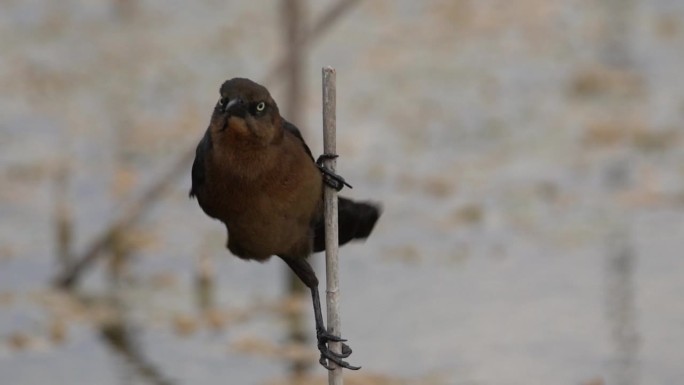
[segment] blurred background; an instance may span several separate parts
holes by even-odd
[[[327,374],[317,363],[310,298],[299,293],[279,259],[263,265],[234,259],[225,248],[225,227],[207,217],[188,196],[193,149],[205,131],[222,81],[239,75],[266,84],[286,117],[301,127],[315,155],[321,152],[321,66],[337,68],[339,172],[355,186],[343,194],[383,202],[384,214],[369,241],[341,249],[340,266],[342,331],[354,350],[349,362],[364,366],[359,373],[344,372],[347,384],[619,384],[676,384],[684,377],[684,161],[684,2],[677,0],[411,0],[321,1],[1,0],[0,5],[0,380],[1,384],[323,384]],[[320,277],[324,276],[322,255],[312,257]]]

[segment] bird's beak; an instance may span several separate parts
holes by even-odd
[[[224,110],[226,112],[228,112],[232,106],[233,106],[239,103],[241,101],[237,98],[231,100],[225,105]]]
[[[224,105],[222,110],[225,115],[224,116],[226,120],[224,126],[218,131],[223,131],[227,129],[229,125],[228,124],[228,119],[233,116],[238,117],[244,117],[244,109],[242,100],[238,97],[230,100]]]

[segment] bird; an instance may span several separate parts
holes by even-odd
[[[327,185],[339,191],[345,185],[351,187],[344,179],[323,166],[323,160],[336,157],[336,154],[322,154],[316,162],[299,129],[281,116],[277,105],[265,87],[247,78],[232,78],[221,85],[219,99],[215,106],[207,129],[197,146],[191,173],[192,184],[189,195],[195,198],[206,215],[223,223],[227,231],[227,249],[240,259],[267,262],[273,255],[282,259],[311,292],[314,311],[317,345],[320,355],[319,363],[330,370],[335,369],[331,362],[348,369],[356,370],[360,368],[345,361],[352,351],[343,338],[333,335],[326,330],[322,317],[317,277],[307,259],[313,253],[325,250],[325,235],[323,213],[323,188]],[[356,201],[339,196],[338,201],[339,244],[343,245],[353,240],[364,240],[370,235],[382,212],[380,203],[369,201]],[[331,351],[328,345],[331,341],[341,343],[341,353]]]

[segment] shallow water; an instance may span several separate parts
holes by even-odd
[[[684,207],[683,97],[684,6],[674,1],[629,2],[624,13],[610,18],[612,3],[527,0],[515,4],[492,0],[477,2],[366,1],[352,11],[314,46],[308,63],[305,134],[314,152],[321,152],[319,66],[331,64],[338,70],[338,170],[356,187],[346,195],[383,201],[384,215],[369,241],[341,249],[342,330],[354,350],[349,362],[364,366],[362,383],[403,384],[671,384],[681,382],[684,339],[683,273]],[[49,283],[59,269],[54,218],[60,204],[73,222],[73,250],[79,255],[114,216],[202,135],[221,82],[231,76],[263,77],[282,52],[277,7],[259,2],[50,2],[5,1],[0,20],[0,174],[0,382],[10,384],[274,383],[287,377],[292,358],[303,357],[317,376],[323,376],[310,343],[301,350],[288,341],[287,315],[300,310],[310,332],[314,330],[308,302],[283,301],[285,282],[282,263],[252,264],[229,257],[221,224],[208,219],[187,195],[190,165],[132,228],[128,228],[118,247],[131,259],[124,264],[100,263],[86,277],[75,296],[55,292]],[[215,282],[210,300],[199,301],[195,283],[200,257],[211,261]],[[313,19],[331,2],[318,2],[308,12]],[[282,89],[274,83],[270,88],[282,106]],[[314,256],[321,277],[322,256]]]

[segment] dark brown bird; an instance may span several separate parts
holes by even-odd
[[[307,259],[310,253],[325,250],[322,194],[324,182],[340,190],[345,180],[323,168],[315,161],[298,128],[281,117],[277,105],[265,87],[247,79],[235,78],[225,82],[220,89],[220,98],[214,109],[209,126],[198,145],[192,169],[192,185],[189,196],[196,197],[206,215],[224,222],[228,233],[228,249],[239,258],[264,262],[274,255],[280,257],[311,290],[314,309],[318,347],[321,353],[320,364],[331,370],[330,361],[348,369],[359,369],[342,360],[351,354],[351,348],[342,343],[342,354],[331,352],[326,344],[330,341],[346,341],[328,333],[325,328],[321,312],[317,278]],[[338,201],[339,219],[339,243],[343,244],[355,239],[364,239],[369,236],[380,214],[379,205],[367,202],[357,202],[340,197]]]

